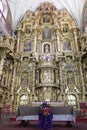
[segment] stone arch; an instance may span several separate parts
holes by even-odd
[[[75,94],[71,94],[67,96],[68,104],[69,105],[71,105],[76,106],[77,104],[77,98]]]
[[[27,99],[28,99],[27,95],[23,94],[19,97],[20,106],[21,105],[27,105]]]
[[[19,92],[19,94],[17,98],[18,102],[18,106],[21,105],[25,106],[26,104],[27,106],[30,100],[29,95],[29,93],[31,93],[26,90],[22,90],[22,88]]]

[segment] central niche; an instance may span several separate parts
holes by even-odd
[[[51,75],[52,71],[51,73],[51,70],[46,68],[47,69],[43,69],[43,81],[46,82],[50,82],[52,80]]]
[[[50,53],[50,45],[49,44],[45,44],[44,47],[44,53]]]
[[[50,28],[46,27],[45,27],[42,32],[42,40],[51,40],[51,32]]]

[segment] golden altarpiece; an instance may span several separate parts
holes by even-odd
[[[15,32],[15,36],[16,37],[12,38],[7,37],[7,40],[11,41],[11,42],[13,46],[12,50],[8,51],[7,50],[9,49],[5,49],[4,52],[9,53],[7,58],[9,61],[10,65],[8,68],[9,72],[7,71],[10,76],[7,80],[8,86],[9,89],[5,91],[9,91],[10,91],[10,95],[8,92],[6,94],[4,93],[5,97],[3,99],[4,104],[5,103],[6,95],[7,97],[8,101],[13,103],[13,107],[14,105],[16,109],[18,105],[28,105],[32,102],[41,102],[45,101],[56,102],[63,102],[66,104],[72,105],[76,107],[78,107],[79,100],[85,100],[86,98],[85,96],[86,92],[84,83],[84,79],[82,67],[82,54],[83,54],[81,50],[83,46],[82,47],[82,43],[84,43],[84,37],[81,37],[81,33],[74,20],[66,9],[61,9],[63,10],[58,11],[54,5],[49,3],[43,3],[37,8],[35,12],[27,11],[24,15],[20,22],[18,24]],[[10,54],[10,59],[9,57]]]

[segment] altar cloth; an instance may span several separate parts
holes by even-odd
[[[71,121],[75,122],[75,113],[73,107],[74,106],[51,106],[51,110],[53,114],[53,121]],[[39,119],[38,112],[39,114],[39,109],[41,109],[37,106],[21,106],[19,107],[18,108],[17,113],[16,120],[38,120]]]

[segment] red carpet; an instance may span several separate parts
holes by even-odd
[[[76,119],[76,122],[80,122],[87,123],[87,116],[82,116],[78,115]]]

